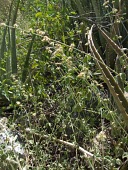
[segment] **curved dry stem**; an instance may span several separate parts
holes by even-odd
[[[107,67],[102,58],[98,52],[94,44],[92,36],[92,32],[94,25],[93,25],[90,30],[88,36],[88,41],[90,49],[93,55],[98,67],[101,72],[103,76],[104,80],[106,83],[115,101],[117,106],[121,113],[123,117],[124,121],[128,127],[128,102],[119,86],[115,80],[113,76]]]

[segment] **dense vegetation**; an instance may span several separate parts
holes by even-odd
[[[0,142],[0,169],[5,170],[12,169],[26,170],[30,169],[37,170],[56,170],[74,170],[78,169],[101,170],[124,170],[128,169],[128,81],[128,58],[127,54],[128,48],[128,0],[61,0],[7,0],[3,2],[0,0],[0,83],[0,133],[1,139],[5,131],[4,138],[4,143]],[[20,143],[21,150],[17,152],[15,142]],[[11,135],[11,139],[7,136],[8,130]]]

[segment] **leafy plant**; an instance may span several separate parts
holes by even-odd
[[[9,140],[0,145],[1,149],[0,156],[2,169],[77,169],[117,169],[127,162],[127,131],[124,121],[127,123],[127,102],[124,94],[127,90],[127,83],[125,77],[127,57],[122,48],[124,44],[115,35],[121,31],[112,34],[112,24],[120,30],[120,25],[112,23],[118,18],[118,14],[111,11],[115,6],[119,7],[117,2],[109,3],[102,5],[104,1],[99,0],[95,6],[96,1],[75,0],[67,1],[60,0],[48,1],[35,0],[25,1],[17,1],[13,0],[10,9],[9,16],[6,24],[2,23],[0,30],[1,50],[2,58],[1,62],[0,101],[0,107],[1,117],[5,117],[9,121],[6,125],[6,131],[14,137],[13,143],[17,141],[23,148],[26,154],[21,157],[13,150],[6,152],[6,144],[9,144]],[[107,62],[108,52],[112,50],[115,53],[116,63],[114,63],[115,68],[110,66]],[[17,74],[12,74],[12,60],[15,66],[13,71]],[[14,60],[10,59],[11,51],[15,52],[12,56]],[[117,107],[111,98],[111,93],[116,102]],[[122,16],[126,11],[126,6],[123,9]],[[12,37],[14,38],[14,43],[11,47]],[[107,50],[106,45],[112,46]],[[96,26],[90,28],[94,22]],[[123,114],[119,117],[119,111]],[[14,34],[10,34],[13,29]]]

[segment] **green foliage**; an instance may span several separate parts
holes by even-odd
[[[1,150],[0,155],[1,168],[10,169],[79,169],[117,169],[127,160],[127,150],[128,138],[127,130],[121,116],[119,115],[119,111],[112,99],[110,93],[103,80],[104,75],[99,67],[95,63],[95,58],[90,53],[87,42],[87,35],[91,23],[83,17],[88,16],[85,12],[89,13],[93,17],[92,13],[94,6],[92,1],[82,1],[45,0],[47,1],[36,0],[24,1],[14,1],[14,10],[10,10],[9,18],[7,24],[1,24],[0,31],[1,50],[0,54],[1,58],[0,101],[0,107],[1,117],[7,117],[8,121],[7,128],[14,133],[14,139],[16,139],[16,133],[18,133],[18,137],[25,151],[25,155],[17,155],[13,149],[7,153],[5,149],[6,142],[0,146]],[[120,82],[119,75],[123,84],[123,90],[127,92],[127,85],[125,72],[121,71],[127,68],[122,66],[126,58],[122,54],[124,54],[120,46],[117,51],[121,54],[121,58],[115,63],[119,66],[112,72],[114,81]],[[103,2],[99,0],[98,3],[101,11],[97,14],[96,9],[94,9],[96,17],[102,15],[101,18],[105,18],[109,15],[108,23],[113,24],[109,21],[114,17],[112,13],[113,4],[110,4],[111,10],[102,6]],[[105,42],[103,35],[102,29],[95,29],[94,32],[96,40],[95,44],[100,54],[101,50],[105,50],[104,45],[100,49],[101,40]],[[15,44],[11,45],[12,32],[10,34],[10,30],[15,30],[14,38]],[[17,71],[10,71],[13,69],[12,62],[16,63]],[[113,40],[115,37],[108,36],[111,45],[113,45]],[[16,52],[12,57],[17,57],[12,59],[10,58],[12,49]],[[101,57],[106,61],[107,54]],[[122,103],[118,97],[118,104]],[[112,46],[114,50],[117,46]],[[104,64],[105,67],[112,70]],[[102,24],[102,21],[97,24]],[[111,29],[109,26],[109,33]],[[78,12],[80,16],[77,16]]]

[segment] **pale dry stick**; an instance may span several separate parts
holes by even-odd
[[[84,158],[88,159],[91,158],[95,159],[95,161],[99,162],[103,161],[99,158],[98,158],[93,154],[89,152],[83,148],[79,146],[76,144],[74,144],[70,142],[65,141],[60,139],[56,139],[55,137],[51,137],[50,135],[46,135],[40,134],[36,132],[31,129],[30,131],[30,129],[26,129],[26,132],[29,133],[34,136],[39,138],[40,136],[40,140],[47,139],[52,139],[52,141],[54,141],[64,145],[67,147],[71,148],[72,149],[76,149],[81,152],[84,156]]]
[[[18,167],[19,167],[19,170],[23,170],[22,165],[21,167],[20,161],[17,156],[18,155],[15,155]]]
[[[19,169],[19,170],[23,170],[23,168],[22,168],[18,159],[17,157],[15,162],[15,160],[12,160],[8,158],[5,160],[10,164],[12,165],[10,166],[17,165]]]
[[[57,139],[53,138],[53,140],[58,141],[56,142],[61,143],[67,146],[68,146],[73,149],[78,149],[82,154],[83,152],[83,154],[85,158],[94,157],[94,154],[93,154],[89,152],[83,148],[72,143],[66,141],[60,140],[62,139]],[[47,134],[46,136],[45,134],[45,138],[48,138]]]

